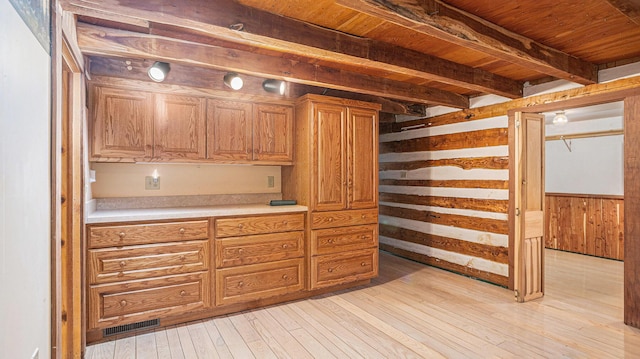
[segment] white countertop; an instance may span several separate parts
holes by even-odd
[[[262,204],[242,204],[238,205],[224,205],[197,207],[149,208],[151,209],[128,209],[106,210],[98,210],[88,213],[86,224],[114,222],[140,221],[151,220],[178,219],[238,215],[270,214],[275,213],[298,212],[305,212],[308,208],[305,206],[295,205],[273,206]]]

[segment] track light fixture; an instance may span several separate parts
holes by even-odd
[[[238,90],[242,88],[243,86],[243,80],[239,77],[237,73],[234,73],[230,72],[225,75],[223,79],[224,79],[224,84],[234,90]]]
[[[273,93],[277,93],[281,95],[284,95],[285,90],[286,86],[284,81],[272,79],[268,79],[263,82],[262,86],[265,91]]]
[[[567,123],[568,121],[568,119],[563,110],[559,112],[557,112],[553,119],[553,124],[556,125],[563,125]]]
[[[170,70],[170,66],[169,63],[156,61],[148,70],[148,75],[152,80],[156,82],[160,82],[164,81]]]

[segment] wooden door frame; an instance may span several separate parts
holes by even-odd
[[[51,147],[50,151],[51,201],[51,311],[50,315],[51,329],[51,358],[82,358],[85,344],[84,336],[83,281],[83,196],[84,180],[82,147],[84,114],[84,64],[75,40],[75,18],[62,12],[57,1],[51,0],[52,17],[51,74]]]
[[[640,180],[640,171],[634,170],[634,166],[640,168],[640,156],[632,156],[625,150],[624,159],[625,166],[624,171],[625,193],[624,209],[626,214],[624,234],[625,241],[624,260],[625,273],[624,278],[624,320],[625,324],[640,328],[640,309],[633,303],[640,303],[640,276],[629,275],[640,270],[640,241],[629,240],[640,233],[640,220],[632,220],[640,216],[640,198],[628,198],[626,184],[635,183]],[[515,112],[532,112],[537,113],[589,106],[620,101],[625,101],[625,124],[634,115],[628,112],[626,99],[640,96],[640,87],[635,88],[618,90],[602,93],[595,90],[593,94],[575,98],[514,108],[508,110],[508,138],[509,158],[515,158]],[[509,231],[509,289],[514,289],[514,265],[515,261],[513,248],[515,243],[515,205],[514,201],[509,201],[508,215]],[[640,125],[629,128],[626,125],[623,136],[625,143],[640,141]],[[509,198],[514,198],[515,192],[520,187],[510,180],[509,185]],[[509,162],[509,179],[515,178],[515,165],[513,160]]]

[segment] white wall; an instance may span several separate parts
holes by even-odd
[[[39,347],[39,358],[50,358],[50,147],[50,57],[25,25],[8,0],[0,0],[0,358],[31,358],[35,349]]]
[[[623,135],[585,138],[566,140],[571,147],[571,152],[562,140],[546,141],[546,163],[546,193],[563,193],[613,195],[623,195],[624,164],[623,141]],[[622,128],[622,117],[568,123],[559,130],[552,125],[547,125],[547,135],[563,133],[585,133],[597,131],[605,131]]]

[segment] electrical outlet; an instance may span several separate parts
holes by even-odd
[[[273,188],[275,185],[274,180],[275,182],[274,176],[267,176],[268,182],[268,186],[269,188]]]
[[[153,176],[146,176],[145,179],[145,190],[159,190],[160,188],[160,179],[159,177],[155,179],[154,180]]]
[[[406,178],[407,176],[407,171],[404,171],[400,172],[400,178]]]
[[[39,359],[39,348],[36,348],[34,352],[31,357],[31,359]]]

